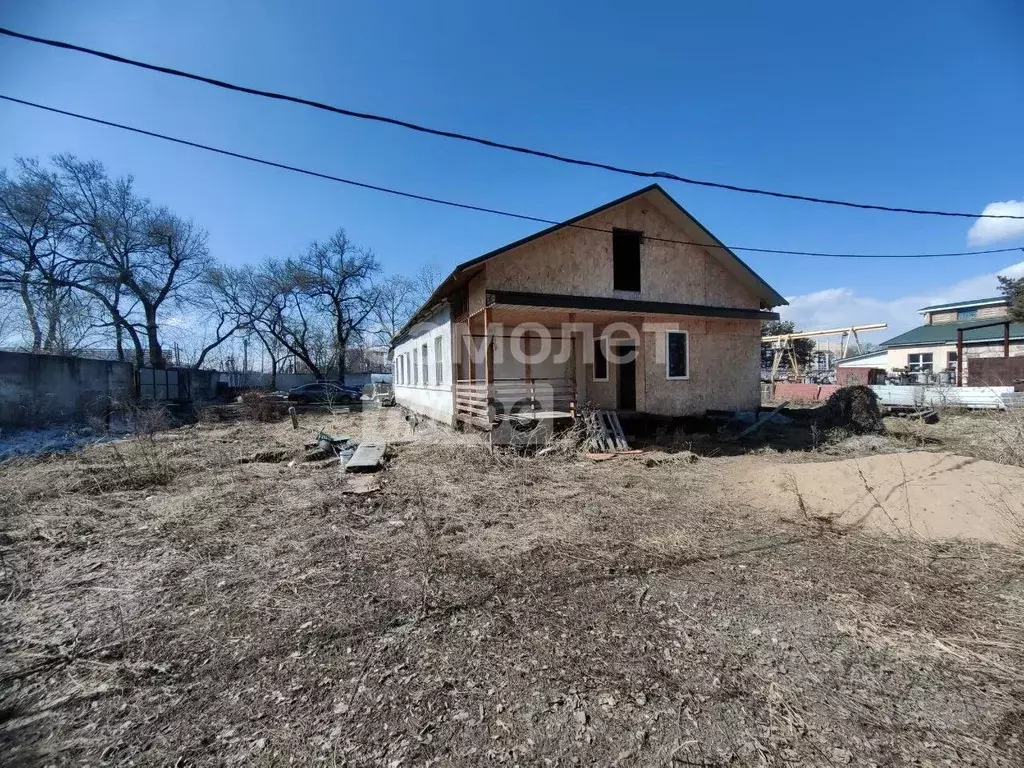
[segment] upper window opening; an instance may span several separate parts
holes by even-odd
[[[615,290],[630,291],[641,291],[640,248],[642,232],[620,229],[613,229],[613,286]]]

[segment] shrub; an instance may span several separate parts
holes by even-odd
[[[262,422],[272,422],[278,420],[281,415],[277,403],[274,398],[265,393],[256,391],[247,391],[241,396],[244,412],[248,418]]]

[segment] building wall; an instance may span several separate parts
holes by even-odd
[[[991,320],[1006,316],[1008,313],[1008,309],[1006,305],[994,305],[996,306],[981,307],[977,308],[976,320],[981,321],[987,319]],[[938,324],[958,321],[958,315],[957,310],[948,310],[935,312],[926,313],[926,324]]]
[[[105,418],[114,405],[131,400],[134,395],[133,366],[128,363],[74,357],[8,352],[0,352],[0,427],[34,427],[87,421],[91,418]]]
[[[708,410],[754,410],[760,405],[760,327],[757,321],[730,320],[672,316],[647,316],[637,319],[637,328],[641,330],[636,365],[637,411],[670,416],[701,414]],[[607,381],[594,380],[592,361],[582,365],[585,387],[576,386],[578,391],[586,395],[580,399],[596,408],[617,410],[620,368],[609,360]],[[688,379],[667,379],[665,343],[667,330],[685,330],[688,334]]]
[[[956,352],[956,343],[938,345],[892,348],[887,350],[887,370],[908,367],[908,355],[918,353],[933,353],[933,372],[947,370],[947,353]],[[965,385],[970,384],[970,363],[972,358],[998,358],[1003,356],[1004,351],[1003,342],[978,344],[965,344],[962,379]],[[1010,343],[1010,357],[1024,355],[1024,341],[1015,340]]]
[[[452,380],[452,325],[449,308],[446,304],[431,317],[416,325],[405,339],[393,348],[394,371],[398,369],[399,364],[408,368],[409,375],[405,378],[393,374],[392,382],[397,404],[438,421],[451,424],[454,419],[454,406]],[[436,338],[441,338],[442,352],[442,381],[436,381],[435,342]],[[422,345],[427,344],[427,382],[423,381]],[[417,350],[418,380],[413,374],[413,350]]]
[[[647,359],[642,386],[638,386],[638,402],[641,389],[643,405],[639,407],[646,412],[664,415],[680,415],[699,414],[709,410],[752,410],[760,406],[760,323],[756,321],[679,317],[652,317],[646,320],[688,331],[689,353],[689,378],[685,380],[669,380],[666,376],[664,348],[666,335],[663,331],[644,334],[644,353]]]
[[[486,272],[483,271],[471,279],[467,287],[467,311],[471,314],[485,307],[486,297]]]
[[[905,347],[891,348],[887,350],[887,370],[900,369],[908,367],[908,356],[912,354],[933,353],[933,371],[938,372],[947,369],[947,353],[957,351],[955,344],[931,345],[915,347]]]
[[[1008,313],[1008,307],[1004,305],[997,306],[983,307],[978,309],[977,315],[978,319],[997,319],[1006,316]]]
[[[486,289],[635,299],[757,309],[761,302],[704,248],[656,241],[652,237],[686,240],[692,238],[648,201],[640,197],[584,220],[581,224],[602,229],[623,228],[641,231],[646,235],[641,246],[641,289],[640,293],[616,291],[613,286],[612,237],[611,233],[568,227],[493,258],[486,265]]]

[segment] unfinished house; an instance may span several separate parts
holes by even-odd
[[[709,410],[756,409],[760,403],[760,330],[762,321],[779,317],[769,310],[787,302],[656,184],[459,265],[394,339],[391,350],[397,404],[445,423],[463,422],[488,429],[507,417],[542,419],[571,418],[584,405],[594,409],[672,416],[701,414]]]

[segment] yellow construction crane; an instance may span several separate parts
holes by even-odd
[[[787,357],[794,376],[798,376],[800,370],[794,345],[792,340],[824,336],[841,336],[840,347],[841,351],[840,358],[846,358],[852,344],[856,344],[858,354],[862,350],[858,332],[881,330],[887,328],[887,323],[874,324],[810,331],[806,331],[767,336],[761,338],[762,343],[771,343],[773,351],[773,357],[770,381],[774,384],[782,358]]]

